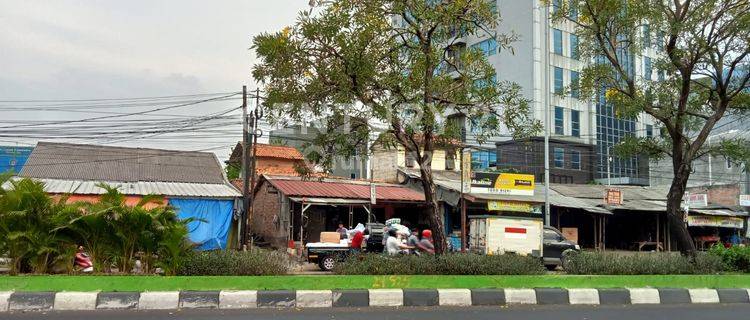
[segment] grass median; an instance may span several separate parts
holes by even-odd
[[[582,276],[560,275],[524,276],[318,276],[263,276],[257,277],[209,276],[181,277],[137,276],[0,276],[0,291],[153,291],[176,290],[305,290],[348,289],[409,288],[531,288],[548,287],[571,288],[613,288],[646,287],[713,288],[750,288],[750,275],[659,275],[627,276]]]

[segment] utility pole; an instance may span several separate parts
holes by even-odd
[[[545,226],[550,226],[550,215],[551,217],[549,196],[550,190],[550,158],[549,154],[550,150],[549,146],[550,126],[549,116],[551,99],[550,89],[550,65],[551,61],[549,44],[550,28],[549,22],[550,18],[549,9],[548,7],[544,9],[547,12],[544,26],[546,36],[544,41],[546,53],[545,72],[545,82],[546,96],[544,108],[544,124],[545,128],[544,133],[544,172],[545,194],[545,201],[544,220]]]
[[[241,215],[240,228],[240,247],[243,251],[247,249],[248,212],[250,209],[249,174],[248,143],[249,134],[248,125],[247,100],[247,90],[246,86],[243,86],[242,91],[242,107],[243,113],[242,117],[243,123],[242,158],[243,190],[242,189],[243,199],[243,210]]]
[[[257,132],[258,122],[262,115],[260,108],[260,97],[259,88],[256,88],[255,95],[255,108],[251,117],[251,122],[250,124],[252,132],[252,139],[251,144],[252,156],[250,160],[250,170],[251,174],[250,179],[250,191],[248,195],[249,201],[248,217],[247,220],[248,226],[252,226],[252,221],[254,212],[252,206],[254,198],[254,192],[256,176],[256,147],[258,135]],[[252,247],[252,238],[250,238],[250,244]]]

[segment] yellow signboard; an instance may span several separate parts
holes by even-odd
[[[530,213],[534,211],[533,206],[529,203],[509,201],[488,201],[488,210],[493,211],[504,211],[519,212]]]
[[[523,174],[503,173],[475,172],[472,175],[472,193],[479,193],[500,194],[513,195],[523,195],[534,196],[535,180],[534,175]]]

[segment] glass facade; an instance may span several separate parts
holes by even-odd
[[[611,175],[613,178],[622,177],[637,177],[638,171],[638,164],[637,157],[623,158],[618,157],[613,154],[612,147],[619,143],[625,137],[635,135],[636,118],[623,118],[616,116],[612,105],[606,103],[603,92],[601,93],[597,105],[597,143],[596,148],[597,152],[597,167],[596,178],[602,179],[607,177],[607,154],[609,153],[613,160],[611,164]]]
[[[578,60],[580,57],[578,50],[578,36],[574,34],[570,34],[570,48],[571,58]]]

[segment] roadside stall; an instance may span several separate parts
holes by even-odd
[[[702,208],[690,208],[687,218],[687,224],[697,248],[701,250],[705,250],[716,244],[728,245],[733,244],[740,244],[745,236],[745,231],[748,214],[743,211],[736,211],[731,208],[720,206],[714,206]]]

